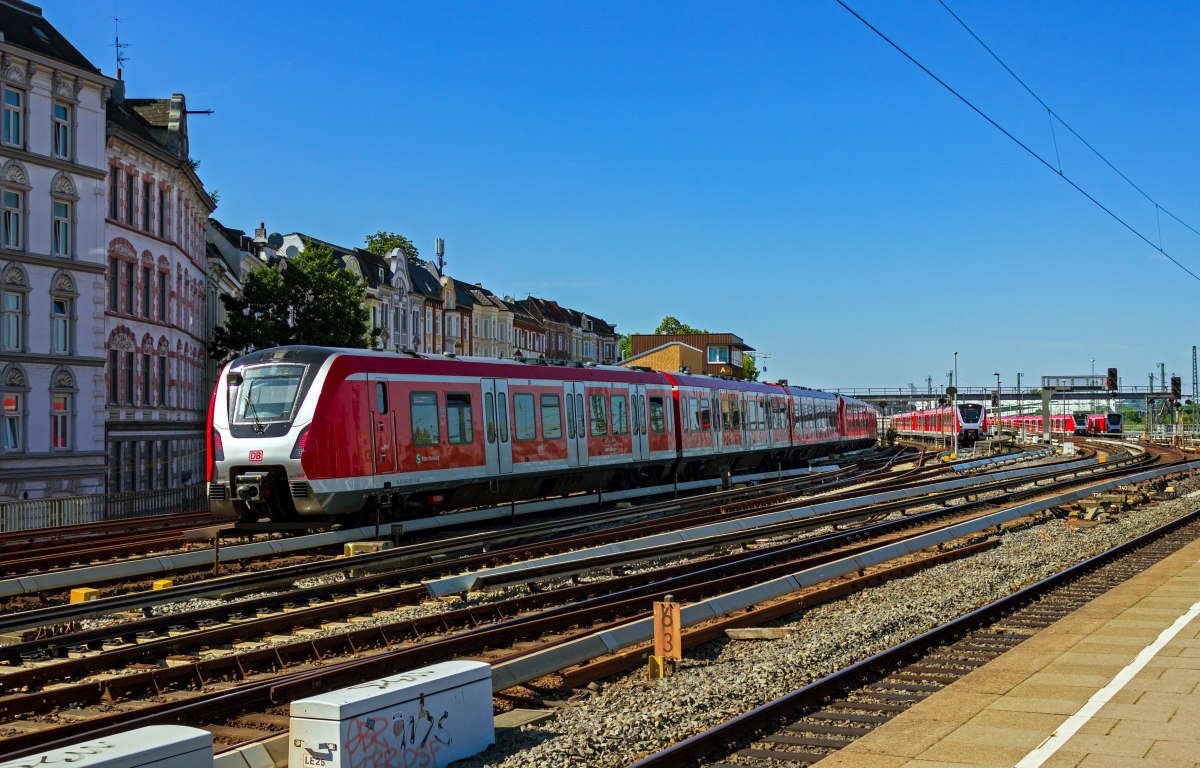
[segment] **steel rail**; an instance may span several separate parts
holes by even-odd
[[[505,638],[515,626],[552,628],[587,627],[584,633],[593,632],[596,622],[638,610],[645,612],[653,599],[671,593],[683,598],[701,597],[794,571],[796,558],[807,558],[806,568],[880,547],[879,541],[852,547],[847,545],[872,535],[891,535],[894,541],[919,535],[922,522],[953,514],[956,510],[944,509],[848,532],[834,533],[798,544],[781,545],[771,550],[758,550],[748,555],[741,553],[707,561],[701,570],[687,564],[655,571],[656,580],[614,592],[613,587],[647,578],[647,574],[507,601],[509,607],[497,605],[451,612],[465,616],[468,625],[478,624],[484,613],[499,623],[420,646],[385,652],[389,664],[402,663],[395,655],[421,652],[421,661],[428,661],[433,648],[449,642],[459,652],[470,649],[455,644],[483,634]],[[261,669],[264,661],[278,668],[295,659],[296,649],[306,653],[310,644],[320,658],[322,652],[355,652],[379,634],[387,646],[389,633],[420,637],[419,623],[429,624],[425,631],[443,631],[450,623],[445,615],[398,623],[408,630],[391,627],[371,627],[311,643],[304,642],[197,663],[195,669],[179,667],[111,679],[99,684],[82,684],[0,701],[0,712],[35,711],[52,704],[79,706],[100,695],[119,700],[136,688],[152,684],[154,692],[161,693],[188,681],[204,684],[209,680],[229,675],[220,669],[241,671]],[[117,657],[132,659],[152,651],[151,646],[170,647],[179,641],[169,638],[106,655],[110,663]],[[183,640],[219,642],[245,631],[244,626],[215,629]],[[567,603],[527,618],[505,619],[507,613],[553,602]],[[11,674],[15,685],[26,677],[42,677],[35,672]],[[85,667],[84,660],[41,669]],[[294,618],[284,616],[268,620],[286,625]],[[600,591],[608,594],[581,600],[585,594]],[[373,667],[380,656],[362,662]],[[312,609],[308,612],[318,615],[322,609]]]
[[[777,721],[792,713],[815,705],[864,677],[938,645],[975,627],[986,624],[1017,606],[1074,579],[1187,524],[1200,519],[1200,511],[1194,511],[1155,529],[957,618],[764,704],[659,752],[632,763],[630,768],[671,768],[692,764],[731,743],[752,737],[766,724]]]

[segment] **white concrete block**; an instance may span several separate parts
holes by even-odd
[[[434,768],[480,753],[494,743],[491,668],[486,662],[450,661],[293,702],[291,708],[289,767],[296,768],[348,768],[365,765],[419,765]]]
[[[209,732],[194,728],[175,725],[145,727],[88,741],[36,755],[0,763],[0,768],[37,768],[45,766],[69,765],[73,768],[212,768],[213,762],[212,736]]]

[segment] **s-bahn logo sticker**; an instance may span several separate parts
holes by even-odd
[[[259,462],[263,461],[264,455],[263,450],[251,450],[248,457],[249,461],[254,462]]]

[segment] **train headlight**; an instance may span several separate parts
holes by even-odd
[[[290,457],[292,459],[299,459],[301,458],[307,442],[309,428],[307,425],[301,432],[291,452]]]

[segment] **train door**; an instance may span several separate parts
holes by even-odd
[[[564,389],[567,450],[568,466],[588,466],[588,448],[584,404],[584,385],[580,382],[564,382]]]
[[[640,384],[635,384],[629,389],[632,438],[632,460],[637,461],[645,460],[649,454],[645,386]]]
[[[397,459],[395,441],[394,419],[387,380],[372,378],[369,382],[371,386],[370,400],[374,470],[375,475],[391,474],[397,471]]]
[[[494,379],[483,379],[481,383],[484,403],[485,451],[488,475],[512,473],[512,457],[510,427],[508,412],[508,386],[506,380]]]

